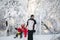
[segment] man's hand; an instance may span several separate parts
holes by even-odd
[[[35,31],[37,30],[33,30],[33,33],[37,32]]]

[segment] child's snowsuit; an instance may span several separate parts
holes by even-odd
[[[27,28],[23,28],[23,31],[24,37],[27,37],[28,32]]]
[[[16,37],[14,38],[18,37],[19,34],[21,39],[22,37],[22,29],[20,28],[15,28],[17,31]]]
[[[22,32],[23,30],[24,37],[27,37],[28,33],[28,30],[25,26],[25,25],[20,26],[22,27]]]

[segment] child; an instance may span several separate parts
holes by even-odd
[[[25,24],[23,24],[21,25],[24,36],[25,37],[27,37],[28,30],[25,26]]]
[[[19,28],[15,28],[17,31],[16,37],[13,38],[19,37],[18,36],[19,34],[21,39],[22,37],[22,30],[19,26]]]
[[[25,24],[23,24],[22,23],[21,28],[14,28],[19,32],[15,35],[17,36],[13,38],[19,37],[18,36],[19,34],[21,39],[22,37],[22,32],[24,35],[24,37],[27,37],[28,30],[25,26]]]

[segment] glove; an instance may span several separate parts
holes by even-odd
[[[14,29],[17,30],[17,28]]]
[[[36,31],[36,30],[32,30],[34,34]]]

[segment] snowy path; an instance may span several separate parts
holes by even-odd
[[[34,40],[49,40],[54,36],[51,35],[34,35]],[[28,39],[23,37],[22,39],[18,38],[20,37],[14,39],[14,36],[12,35],[13,36],[1,37],[0,36],[0,40],[27,40]]]

